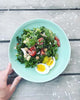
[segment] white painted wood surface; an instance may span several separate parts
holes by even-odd
[[[38,83],[33,83],[23,80],[22,80],[18,86],[17,90],[16,90],[11,99],[12,100],[80,100],[80,76],[76,76],[72,75],[74,76],[60,76],[54,80],[50,81],[51,82],[44,83],[38,84],[40,83],[36,84]]]
[[[3,8],[1,9],[5,8],[10,9],[8,8],[16,9],[16,8],[20,9],[24,8],[22,9],[55,9],[59,8],[57,9],[62,8],[80,8],[80,0],[0,0],[0,8]]]
[[[54,10],[56,11],[10,11],[0,12],[0,40],[4,40],[11,39],[11,38],[15,31],[19,26],[25,22],[30,20],[31,19],[40,18],[44,18],[52,21],[56,23],[62,27],[69,39],[70,38],[76,38],[76,39],[80,37],[80,10],[76,11],[75,10],[67,11],[58,11]]]

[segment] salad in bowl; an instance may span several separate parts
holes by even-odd
[[[11,62],[12,66],[12,67],[16,73],[26,80],[33,82],[35,82],[40,83],[49,81],[57,77],[64,71],[68,64],[70,60],[71,50],[70,44],[65,32],[64,32],[62,28],[55,23],[45,19],[34,19],[29,21],[28,21],[21,25],[15,32],[10,41],[9,50],[9,61]],[[15,46],[15,50],[14,48]]]
[[[49,29],[43,26],[40,27],[31,29],[24,29],[23,34],[22,32],[21,36],[18,36],[16,37],[17,41],[16,48],[17,52],[16,56],[18,61],[22,64],[24,63],[25,64],[25,68],[29,68],[29,67],[33,68],[35,67],[36,72],[40,73],[41,74],[47,74],[55,65],[55,63],[58,58],[58,52],[57,54],[58,49],[60,46],[60,41],[58,37],[57,37],[55,33],[54,33]]]

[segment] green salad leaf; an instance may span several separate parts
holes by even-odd
[[[22,34],[20,35],[22,36],[18,36],[16,37],[17,41],[16,47],[17,53],[16,55],[17,59],[20,63],[24,63],[26,68],[31,67],[33,68],[34,67],[39,63],[43,63],[42,62],[45,56],[51,57],[51,56],[53,57],[54,56],[56,60],[58,59],[58,55],[57,52],[60,45],[60,42],[58,38],[57,38],[55,33],[54,33],[49,29],[43,26],[40,27],[31,29],[24,29]],[[23,48],[25,51],[26,52],[23,52]]]

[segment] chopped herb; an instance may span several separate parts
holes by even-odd
[[[42,62],[45,56],[52,57],[50,56],[54,56],[56,60],[58,59],[58,55],[57,52],[60,42],[58,38],[56,36],[56,34],[55,34],[49,29],[43,26],[39,28],[33,28],[32,30],[30,29],[24,29],[22,34],[20,35],[22,36],[18,36],[16,37],[17,41],[16,47],[17,51],[17,55],[16,56],[18,61],[22,63],[24,63],[26,68],[31,67],[33,68],[33,66],[34,68],[36,64],[37,66],[37,64]],[[21,49],[22,48],[29,48],[25,50],[27,50],[26,53],[31,56],[29,61],[27,61],[27,60],[24,56],[24,54]],[[38,58],[40,59],[36,59],[36,56],[40,57]],[[45,52],[45,48],[47,49]],[[44,34],[46,35],[41,35]],[[31,50],[29,49],[32,48]],[[34,52],[35,51],[37,52]]]

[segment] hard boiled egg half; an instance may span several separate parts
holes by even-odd
[[[35,67],[36,71],[41,74],[47,74],[48,73],[50,69],[49,68],[46,64],[41,63],[36,66],[38,67]]]
[[[55,57],[49,57],[46,63],[47,65],[48,67],[49,65],[49,69],[52,69],[55,65]]]

